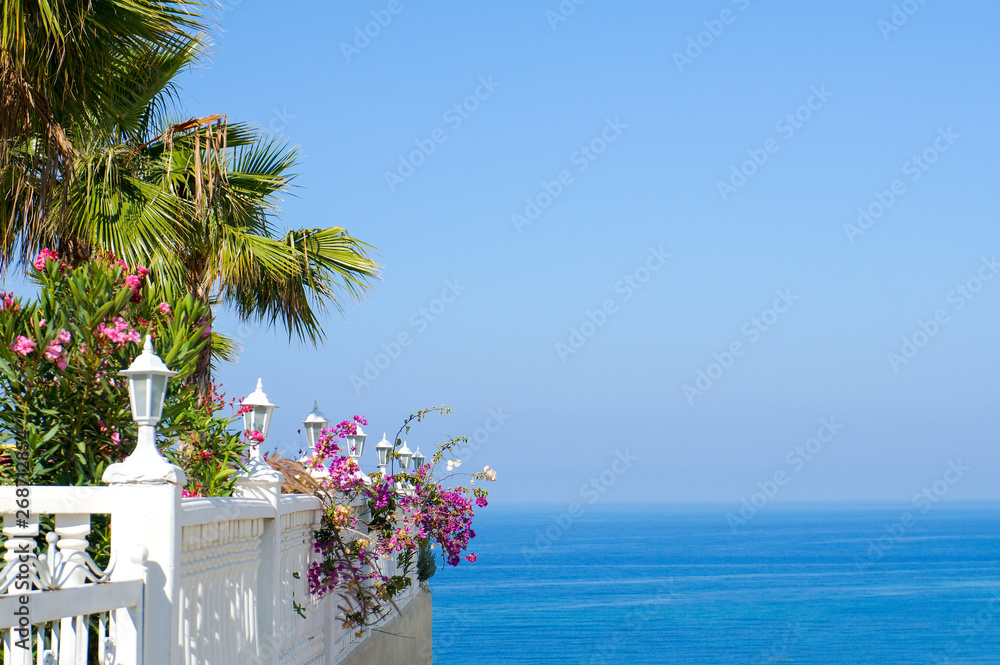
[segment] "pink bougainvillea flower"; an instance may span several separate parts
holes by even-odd
[[[475,553],[471,553],[465,557],[465,560],[471,563],[476,561],[477,557]]]
[[[477,497],[476,502],[477,506],[480,507],[486,507],[488,504],[486,497],[482,497]]]
[[[22,356],[26,356],[32,352],[37,346],[36,342],[24,336],[19,336],[11,347],[14,351]]]
[[[34,268],[40,271],[44,270],[49,260],[54,260],[58,261],[59,258],[57,253],[51,249],[45,248],[40,251],[33,263]]]

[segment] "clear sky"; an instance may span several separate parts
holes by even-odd
[[[1000,227],[997,176],[1000,5],[984,1],[712,2],[512,2],[438,3],[407,1],[277,3],[224,0],[211,58],[181,79],[185,107],[191,117],[220,113],[279,131],[305,155],[294,197],[287,198],[281,223],[291,227],[339,225],[378,248],[385,273],[368,300],[326,320],[329,341],[319,349],[288,343],[284,334],[238,326],[224,316],[217,327],[244,340],[243,359],[220,374],[229,395],[248,394],[259,375],[271,399],[281,405],[269,440],[289,452],[300,445],[296,430],[316,399],[330,420],[366,414],[371,446],[419,407],[445,403],[455,412],[417,427],[407,439],[427,449],[443,433],[476,435],[480,443],[465,455],[471,468],[491,464],[501,476],[492,493],[497,502],[719,501],[736,507],[756,491],[772,491],[775,501],[856,500],[906,501],[936,483],[941,500],[1000,499],[998,306],[1000,299]]]

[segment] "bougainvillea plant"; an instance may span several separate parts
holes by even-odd
[[[467,437],[455,437],[439,446],[431,461],[407,472],[364,474],[338,444],[344,437],[355,433],[357,424],[368,424],[360,415],[323,430],[313,453],[301,463],[278,458],[268,462],[286,476],[283,491],[309,493],[319,496],[325,507],[322,525],[315,533],[315,551],[319,555],[308,571],[309,588],[314,597],[335,593],[342,599],[346,628],[361,628],[376,623],[396,608],[393,598],[413,583],[410,575],[420,560],[420,554],[439,547],[445,564],[457,567],[461,561],[475,562],[475,553],[464,554],[475,534],[472,527],[474,502],[478,507],[486,507],[488,491],[474,482],[496,480],[496,473],[487,466],[480,472],[460,474],[455,470],[462,462],[453,456]],[[403,442],[400,436],[430,413],[450,413],[444,406],[421,410],[405,420],[395,439],[397,449]],[[467,476],[467,484],[449,488],[443,485],[457,476]],[[422,580],[432,574],[433,564],[421,563]],[[443,461],[448,474],[438,479],[434,472]],[[400,459],[395,449],[392,459]]]

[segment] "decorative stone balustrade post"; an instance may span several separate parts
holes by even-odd
[[[259,444],[252,451],[246,472],[241,472],[237,478],[234,496],[257,499],[268,502],[273,511],[273,517],[263,521],[263,530],[261,538],[261,560],[258,572],[257,607],[259,664],[264,665],[278,665],[284,639],[280,631],[281,565],[281,543],[279,502],[284,475],[270,467],[261,457]]]
[[[147,626],[142,635],[143,665],[180,665],[182,653],[176,641],[179,635],[178,616],[174,606],[178,602],[180,589],[181,493],[186,477],[181,469],[161,459],[163,463],[154,474],[147,461],[139,468],[131,469],[128,461],[110,466],[102,479],[116,489],[120,507],[112,516],[112,550],[122,555],[144,548],[147,553],[145,599],[141,625]]]
[[[161,415],[167,380],[173,374],[153,352],[151,341],[147,335],[142,353],[123,374],[128,376],[133,418],[139,425],[137,447],[125,461],[108,466],[101,479],[116,489],[119,507],[112,517],[112,550],[124,556],[145,550],[147,554],[145,594],[141,625],[145,626],[141,639],[144,665],[182,665],[182,652],[179,642],[179,614],[175,607],[180,595],[181,491],[187,480],[183,470],[164,459],[155,445],[155,426]],[[139,383],[145,383],[145,389],[135,390]]]

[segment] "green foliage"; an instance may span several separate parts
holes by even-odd
[[[420,544],[417,566],[418,581],[423,582],[432,578],[436,572],[436,559],[430,550],[429,540],[425,539]]]
[[[246,458],[249,447],[242,434],[230,431],[236,416],[227,417],[219,414],[227,405],[223,395],[213,385],[207,394],[202,395],[195,386],[186,386],[179,391],[174,402],[165,409],[165,415],[158,427],[160,446],[166,458],[184,469],[187,478],[186,494],[190,496],[232,496],[238,471],[245,468],[242,460]],[[234,408],[231,401],[227,406]]]

